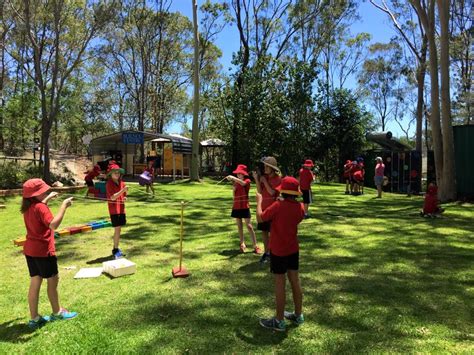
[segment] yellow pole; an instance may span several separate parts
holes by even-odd
[[[179,268],[180,272],[182,268],[182,258],[183,254],[182,249],[183,242],[184,224],[184,201],[182,201],[181,204],[181,224],[180,243],[180,257]]]

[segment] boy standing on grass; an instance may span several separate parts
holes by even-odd
[[[301,203],[296,201],[296,197],[301,195],[298,181],[292,177],[286,177],[282,179],[281,185],[277,188],[280,192],[284,200],[278,200],[262,212],[262,196],[257,191],[257,218],[259,222],[271,221],[271,227],[269,249],[271,253],[270,260],[270,268],[275,277],[276,316],[268,319],[260,319],[260,326],[278,331],[286,331],[285,318],[294,322],[298,325],[302,324],[304,321],[302,310],[302,292],[300,284],[298,271],[299,267],[299,247],[297,235],[297,227],[304,217],[304,208]],[[285,298],[286,276],[287,274],[292,290],[294,305],[294,312],[287,312],[284,310],[285,306]]]
[[[125,202],[128,189],[121,177],[124,172],[124,170],[119,167],[119,165],[114,162],[109,164],[107,174],[108,180],[106,184],[106,194],[108,203],[108,207],[112,225],[114,228],[113,246],[112,255],[117,259],[125,256],[119,248],[120,235],[122,226],[126,225]]]

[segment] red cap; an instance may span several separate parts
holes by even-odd
[[[314,167],[314,164],[312,160],[308,159],[307,159],[303,165],[305,167]]]
[[[349,164],[353,163],[352,162],[351,160],[346,160],[346,165]]]
[[[32,179],[30,179],[26,181],[23,185],[23,198],[29,198],[33,197],[38,196],[48,191],[51,187],[45,183],[42,179],[36,178]]]
[[[248,174],[247,170],[247,166],[243,164],[238,164],[237,168],[233,171],[233,174],[241,174],[245,176],[249,175]]]
[[[123,176],[124,172],[124,169],[120,168],[120,166],[114,162],[114,163],[109,164],[108,167],[107,172],[107,176],[109,176],[112,172],[117,171],[119,171]]]
[[[299,196],[301,193],[299,189],[299,184],[298,180],[293,177],[289,176],[285,176],[281,181],[281,183],[276,189],[282,193]]]

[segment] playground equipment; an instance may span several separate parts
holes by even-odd
[[[94,221],[81,226],[77,226],[65,228],[54,233],[54,238],[59,238],[64,236],[90,232],[97,229],[113,226],[110,221],[101,220],[99,221]],[[15,246],[23,246],[26,241],[26,236],[24,237],[20,237],[12,241]]]

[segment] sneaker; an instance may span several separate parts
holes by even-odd
[[[112,252],[115,259],[119,259],[123,257],[124,255],[120,249],[114,249],[113,252]]]
[[[345,191],[346,196],[347,195],[351,193],[349,191]]]
[[[77,312],[71,312],[63,308],[62,308],[58,314],[51,314],[50,320],[52,321],[61,320],[68,320],[74,318],[78,315]]]
[[[240,246],[240,251],[241,253],[245,253],[246,249],[246,247],[245,243],[242,243]]]
[[[309,213],[304,215],[304,219],[309,219],[310,217]]]
[[[36,329],[40,328],[46,324],[50,319],[50,317],[48,316],[39,316],[39,319],[37,320],[32,320],[34,319],[29,320],[28,325],[29,328],[32,329]]]
[[[265,319],[261,318],[259,321],[260,325],[265,328],[272,329],[277,331],[284,332],[286,329],[286,324],[284,320],[280,321],[279,321],[274,317],[269,319]]]
[[[303,314],[301,314],[297,317],[295,313],[293,312],[286,312],[285,310],[284,315],[284,317],[289,320],[297,324],[298,325],[300,325],[304,323],[304,318]]]
[[[262,254],[262,249],[261,251],[260,247],[256,246],[254,249],[254,253],[258,255]]]

